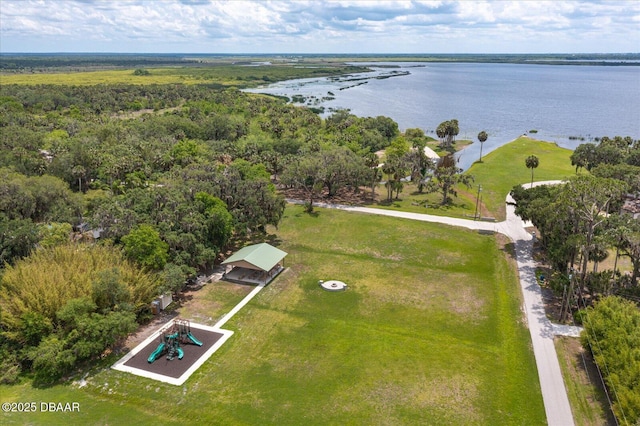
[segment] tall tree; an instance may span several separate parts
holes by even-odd
[[[456,166],[456,162],[452,154],[441,158],[436,167],[433,173],[433,177],[428,183],[427,188],[429,192],[441,192],[443,196],[441,204],[444,205],[449,204],[452,200],[449,195],[457,196],[456,185],[462,184],[470,188],[474,179],[473,175],[462,174],[463,170]]]
[[[166,263],[168,258],[168,244],[161,239],[159,232],[150,225],[143,224],[132,230],[128,235],[122,238],[124,245],[124,252],[127,257],[146,269],[157,271],[162,269]]]
[[[480,131],[477,137],[480,143],[481,148],[480,149],[480,153],[479,162],[482,162],[482,150],[484,142],[488,139],[488,134],[485,132],[487,131]]]
[[[370,170],[369,174],[370,178],[369,179],[371,190],[371,198],[375,200],[375,187],[380,181],[382,177],[379,167],[379,160],[378,156],[374,153],[370,152],[365,157],[365,164]]]
[[[459,132],[459,124],[457,119],[453,119],[440,123],[436,129],[436,134],[440,139],[442,147],[447,150],[452,150],[452,144]]]
[[[315,200],[320,197],[324,184],[322,180],[322,172],[320,162],[311,154],[301,158],[297,161],[292,162],[282,173],[281,180],[284,185],[302,190],[308,200],[305,204],[305,210],[310,213],[313,211]]]
[[[584,287],[587,274],[587,266],[589,261],[596,249],[595,239],[596,231],[606,224],[606,215],[612,202],[620,198],[627,188],[624,182],[607,178],[599,178],[587,175],[571,178],[561,191],[558,208],[564,211],[578,222],[580,241],[581,264],[578,293]]]
[[[404,137],[396,137],[385,151],[385,162],[382,168],[382,172],[386,175],[387,201],[391,201],[393,197],[393,192],[396,191],[396,198],[398,198],[403,186],[402,180],[409,174],[409,169],[408,156],[410,152],[410,145]]]
[[[531,187],[533,187],[533,181],[534,169],[538,167],[539,163],[539,161],[538,157],[534,155],[529,155],[525,160],[525,164],[527,168],[531,169]]]
[[[589,171],[596,163],[596,145],[589,143],[587,144],[580,144],[574,151],[571,155],[571,164],[576,167],[576,174],[580,168],[584,168]]]

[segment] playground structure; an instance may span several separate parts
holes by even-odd
[[[201,347],[204,344],[196,338],[191,332],[190,322],[187,320],[181,320],[177,319],[166,329],[161,331],[162,341],[155,350],[151,353],[147,359],[148,363],[152,363],[166,353],[167,360],[172,360],[177,356],[180,360],[184,357],[184,352],[180,345],[189,344],[194,344]]]

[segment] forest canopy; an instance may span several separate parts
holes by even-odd
[[[189,278],[213,266],[231,245],[262,238],[268,225],[278,226],[286,201],[278,188],[300,188],[314,178],[314,190],[331,195],[371,185],[371,170],[377,171],[377,162],[370,161],[374,152],[388,147],[400,134],[397,123],[387,117],[358,117],[341,110],[325,120],[309,109],[287,105],[285,100],[206,85],[165,84],[124,85],[5,85],[0,86],[0,235],[1,288],[0,353],[6,381],[14,380],[20,370],[33,370],[40,382],[54,380],[69,372],[77,362],[95,357],[130,331],[147,316],[149,303],[161,293],[180,291]],[[310,175],[296,166],[308,163],[318,166],[323,175]],[[152,78],[156,73],[150,73],[133,77]]]

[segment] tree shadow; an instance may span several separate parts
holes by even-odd
[[[507,242],[499,249],[502,251],[511,259],[515,261],[517,260],[516,253],[516,246],[514,242]]]
[[[295,217],[301,217],[305,215],[308,216],[315,218],[318,218],[319,216],[319,212],[318,212],[315,207],[314,210],[310,212],[304,210],[295,214]]]
[[[275,234],[270,234],[266,236],[265,241],[266,242],[273,246],[279,246],[283,243],[282,239]]]

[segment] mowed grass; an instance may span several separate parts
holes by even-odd
[[[106,369],[88,377],[86,387],[57,386],[39,391],[26,384],[0,388],[1,400],[79,402],[83,411],[79,414],[3,414],[2,424],[119,424],[124,417],[129,424],[181,423],[246,425],[413,424],[545,424],[545,415],[528,331],[523,323],[515,268],[495,237],[449,227],[392,218],[319,209],[316,215],[305,214],[300,206],[289,206],[276,234],[289,254],[285,261],[286,270],[225,326],[236,334],[180,388]],[[200,291],[205,302],[185,309],[191,317],[205,317],[212,306],[206,291],[222,284],[210,284]],[[339,279],[348,283],[348,291],[335,293],[322,291],[317,280]],[[232,292],[225,290],[225,305],[233,299]]]
[[[534,169],[533,181],[563,180],[575,174],[575,167],[571,165],[571,150],[558,147],[555,143],[545,142],[525,137],[521,137],[482,157],[482,163],[477,162],[473,164],[467,172],[475,177],[474,189],[469,190],[474,200],[477,194],[478,185],[482,185],[482,202],[487,210],[495,217],[500,220],[505,220],[505,197],[515,185],[531,183],[531,169],[526,168],[525,159],[532,154],[539,158],[539,166]]]
[[[476,162],[465,173],[473,175],[475,179],[471,188],[461,185],[456,186],[457,195],[449,205],[442,205],[442,193],[419,193],[415,184],[408,182],[405,186],[398,199],[391,202],[381,201],[372,206],[379,208],[462,218],[472,218],[476,213],[476,204],[478,193],[478,185],[482,185],[478,207],[478,215],[482,217],[491,217],[497,220],[504,220],[506,215],[505,206],[505,198],[514,185],[530,183],[531,179],[531,169],[526,168],[525,159],[530,155],[536,155],[539,159],[539,166],[534,171],[534,181],[555,180],[563,180],[575,174],[575,169],[571,164],[570,158],[572,151],[559,147],[554,143],[536,140],[526,137],[521,137],[484,156],[482,163]],[[386,188],[380,184],[376,190],[377,200],[386,200]]]

